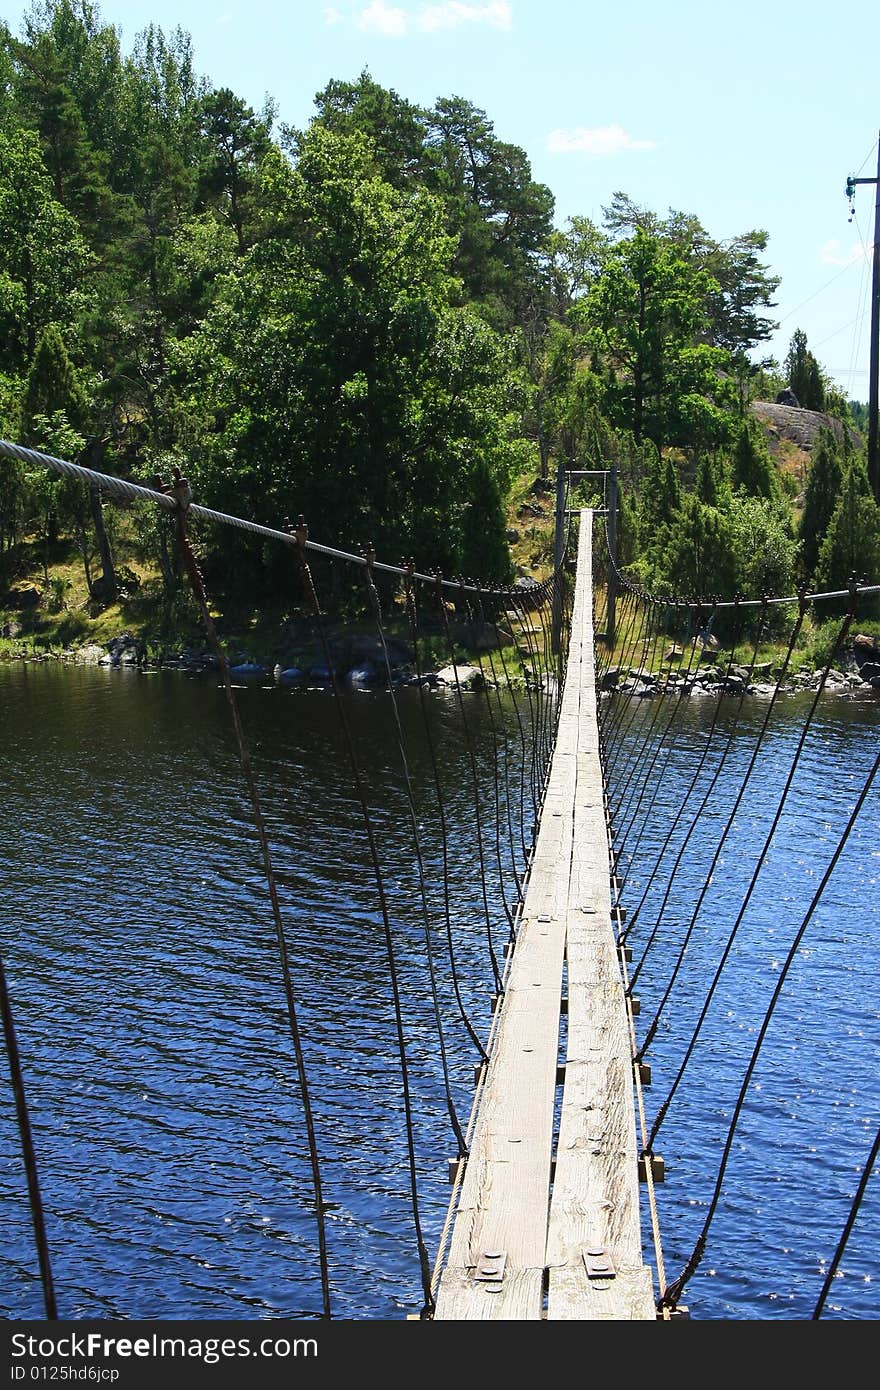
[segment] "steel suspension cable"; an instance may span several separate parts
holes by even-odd
[[[621,937],[624,941],[637,921],[667,851],[709,756],[722,708],[726,698],[726,684],[730,679],[741,634],[742,615],[737,610],[736,625],[730,655],[723,681],[719,687],[712,719],[702,752],[688,785],[681,798],[679,806],[672,819],[639,901],[629,915],[626,929]],[[740,711],[748,681],[746,681],[740,693]],[[667,901],[665,897],[659,913],[660,917]],[[751,662],[753,667],[757,654],[757,646]],[[646,816],[650,815],[654,804],[653,799]],[[670,886],[674,876],[675,869],[670,879]],[[680,863],[680,854],[675,867]]]
[[[703,1226],[692,1253],[679,1277],[667,1287],[661,1301],[664,1306],[675,1306],[686,1284],[696,1270],[704,1253],[710,1227],[717,1208],[733,1142],[753,1074],[777,1003],[808,926],[834,869],[838,862],[880,767],[880,752],[878,752],[839,841],[792,942],[779,974],[744,1075],[726,1139],[713,1194]]]
[[[399,981],[385,885],[363,777],[329,645],[324,618],[307,555],[307,527],[301,516],[296,527],[291,533],[297,542],[297,555],[304,587],[316,624],[330,680],[363,820],[382,920],[394,1012],[402,1084],[412,1211],[424,1300],[421,1317],[429,1320],[434,1310],[429,1259],[423,1235],[419,1207],[412,1106]]]
[[[503,988],[501,973],[495,951],[492,932],[492,920],[487,890],[487,881],[478,773],[472,733],[467,716],[446,606],[443,596],[441,578],[439,574],[435,577],[436,594],[451,664],[453,669],[456,695],[464,732],[473,792],[476,836],[480,870],[480,881],[489,954],[496,992],[501,993]]]
[[[502,646],[500,650],[501,661],[506,679],[512,693],[512,699],[519,737],[521,756],[519,760],[518,832],[523,859],[524,872],[529,859],[530,847],[525,834],[526,777],[526,766],[531,758],[531,749],[527,744],[520,703],[515,693]],[[515,606],[505,610],[507,617],[512,613],[516,619],[519,611]],[[523,680],[527,701],[531,707],[530,693],[528,689],[528,682]],[[532,823],[537,815],[533,789],[532,787],[533,806]],[[522,875],[518,881],[520,897],[522,896]]]
[[[491,645],[488,652],[489,663],[499,711],[502,716],[501,691],[502,683],[510,693],[510,698],[519,730],[523,758],[520,762],[520,800],[524,794],[525,739],[519,708],[504,652],[504,642],[499,639],[497,648],[502,669],[502,682],[498,679]],[[505,736],[503,740],[504,760],[505,804],[512,872],[516,887],[518,906],[523,901],[522,875],[517,866],[515,847],[515,840],[511,810],[510,763],[509,739]],[[520,815],[520,838],[524,861],[528,853],[524,838],[522,813]],[[483,612],[483,591],[478,589],[478,602]]]
[[[612,693],[621,697],[616,701],[617,708],[602,727],[607,744],[612,748],[608,763],[609,788],[614,788],[616,809],[622,809],[632,779],[650,740],[654,726],[660,718],[660,707],[655,705],[652,717],[642,736],[641,745],[636,739],[632,742],[623,738],[622,730],[631,728],[640,716],[640,700],[625,698],[615,689]],[[652,604],[643,607],[644,618],[640,640],[642,653],[638,669],[647,669],[649,662],[653,663],[660,634],[659,624],[651,621],[659,612]],[[671,609],[663,608],[664,621],[663,636],[667,636]],[[623,757],[623,768],[618,774],[618,760]]]
[[[649,783],[653,780],[653,791],[641,817],[641,821],[632,850],[628,852],[630,865],[623,877],[620,890],[625,886],[631,867],[637,856],[643,836],[648,824],[662,784],[664,774],[672,756],[673,746],[672,741],[665,747],[662,770],[656,772],[652,780],[651,774],[661,749],[664,745],[667,733],[671,732],[682,707],[682,702],[688,688],[685,683],[680,691],[667,727],[653,756],[652,765],[646,772],[645,779],[629,826],[624,834],[620,847],[621,851],[625,849],[627,838],[641,808],[645,792]]]
[[[534,645],[535,658],[533,673],[536,717],[535,734],[536,779],[539,805],[543,799],[544,782],[546,767],[546,736],[547,692],[545,684],[546,662],[546,591],[543,591],[537,609],[538,632]]]
[[[14,1023],[11,999],[8,990],[2,955],[0,955],[0,1010],[19,1133],[28,1191],[29,1203],[37,1253],[46,1319],[52,1321],[58,1320],[58,1314],[49,1247],[39,1181],[36,1154],[19,1050]]]
[[[371,559],[373,552],[369,550],[364,574],[369,599],[381,646],[389,700],[391,705],[416,857],[423,928],[433,1010],[438,1039],[447,1109],[458,1147],[458,1157],[466,1156],[465,1140],[452,1095],[445,1038],[438,996],[431,935],[430,914],[428,904],[425,868],[411,776],[398,704],[394,688],[392,670],[384,628],[380,601],[374,579]]]
[[[542,793],[545,784],[551,755],[554,705],[555,699],[553,684],[554,678],[552,674],[554,665],[552,657],[551,640],[554,611],[554,582],[552,577],[545,590],[541,620],[541,680],[540,685],[541,707],[541,729],[540,760]]]
[[[645,793],[654,773],[657,760],[675,723],[683,702],[688,692],[688,681],[691,674],[693,661],[697,653],[696,643],[691,646],[691,655],[683,683],[679,689],[670,714],[656,742],[652,746],[652,734],[659,723],[663,702],[658,700],[653,701],[655,712],[651,719],[640,751],[634,759],[634,770],[645,768],[641,779],[637,778],[627,795],[626,800],[619,803],[619,813],[622,817],[626,811],[629,815],[627,825],[617,845],[618,857],[622,856],[626,848],[626,844],[644,799]],[[639,790],[633,807],[632,801],[636,786]],[[651,746],[650,758],[646,756],[649,746]]]
[[[175,470],[174,485],[168,490],[176,506],[176,537],[183,564],[213,653],[218,663],[231,716],[241,768],[251,803],[268,889],[281,967],[286,1007],[296,1061],[307,1134],[315,1202],[324,1317],[331,1319],[331,1306],[324,1205],[316,1134],[311,1106],[307,1072],[299,1025],[287,942],[270,848],[260,798],[232,684],[228,660],[220,642],[211,613],[203,578],[188,535],[187,520],[190,493],[187,482]],[[155,481],[158,490],[165,492],[163,481],[157,477]]]
[[[735,821],[736,816],[757,763],[758,757],[802,627],[807,605],[807,594],[803,590],[799,602],[798,615],[790,633],[787,649],[745,772],[706,874],[685,934],[679,959],[678,966],[694,929],[725,843]],[[690,1055],[689,1048],[681,1071],[678,1075],[666,1100],[661,1107],[652,1132],[651,1141],[656,1137],[656,1130],[671,1100]],[[651,944],[650,940],[632,976],[631,985],[634,985],[644,965]]]
[[[601,671],[597,670],[597,689],[606,691],[608,698],[598,704],[598,728],[600,740],[605,751],[605,765],[608,778],[612,776],[623,742],[619,737],[619,728],[628,715],[627,726],[633,721],[636,703],[615,698],[617,684],[627,650],[625,645],[621,657],[621,663],[613,667],[610,659],[612,650],[609,644],[608,659]],[[648,640],[646,632],[653,609],[645,605],[639,605],[634,596],[627,594],[630,610],[622,620],[630,634],[629,643]]]
[[[662,704],[654,703],[650,720],[642,731],[641,741],[623,739],[624,722],[627,730],[641,719],[641,697],[621,699],[616,725],[609,732],[610,739],[616,735],[616,749],[609,770],[609,775],[614,781],[618,810],[622,810],[627,800],[631,797],[633,777],[644,766],[645,756],[663,711]],[[636,670],[638,675],[653,668],[657,660],[657,648],[661,637],[668,642],[673,609],[671,605],[660,608],[649,600],[645,603],[646,621],[641,642],[641,654]],[[684,679],[689,679],[696,650],[692,646]],[[623,757],[623,769],[617,774],[617,759]],[[629,664],[628,673],[633,675],[633,667]],[[663,615],[662,629],[659,619],[661,611]]]
[[[483,608],[478,593],[476,610],[468,601],[466,594],[462,589],[462,601],[476,635],[474,644],[482,689],[484,695],[490,732],[492,751],[492,774],[495,812],[494,817],[494,841],[499,890],[503,909],[508,925],[508,939],[512,942],[515,938],[514,915],[507,901],[506,880],[502,859],[501,838],[501,808],[498,745],[498,733],[495,722],[492,695],[495,680],[487,678],[483,660],[479,627],[485,629],[486,623]]]
[[[19,461],[35,462],[65,476],[77,478],[99,488],[102,493],[122,501],[145,500],[171,511],[173,507],[163,495],[155,490],[112,475],[101,473],[42,452],[0,439],[0,455]],[[231,526],[254,535],[292,545],[290,533],[207,507],[192,501],[188,513],[193,517]],[[361,556],[308,539],[305,546],[311,552],[361,565],[365,563]],[[812,595],[813,601],[848,598],[848,590],[835,590]],[[375,570],[404,577],[405,567],[376,561]],[[880,584],[861,587],[862,595],[880,594]],[[416,578],[421,581],[433,582],[435,576],[416,572]],[[631,582],[616,570],[619,581],[623,587],[631,587]],[[772,603],[791,603],[796,596],[772,599]],[[456,581],[440,580],[444,587],[458,589]],[[717,607],[729,607],[733,604],[722,601]],[[744,604],[758,604],[758,600],[745,600]],[[698,607],[698,601],[690,601],[689,606]]]
[[[502,862],[501,834],[502,830],[501,793],[498,763],[498,744],[500,736],[504,752],[505,816],[507,824],[507,839],[516,894],[514,912],[518,910],[522,897],[521,881],[516,862],[510,800],[508,740],[503,730],[503,711],[500,698],[500,687],[492,653],[492,639],[486,653],[491,677],[486,679],[481,650],[477,647],[493,747],[493,768],[496,826],[496,853],[499,875],[499,883],[510,930],[510,941],[515,937],[514,913],[510,910],[506,896],[506,876]],[[484,628],[488,625],[481,591],[478,584],[476,601],[478,621]],[[499,652],[503,653],[502,633],[497,623],[492,622]],[[501,734],[495,719],[495,704],[501,718]]]
[[[780,820],[811,725],[823,691],[834,654],[845,638],[853,619],[858,588],[854,584],[851,590],[849,611],[843,621],[835,644],[826,664],[802,728],[787,777],[769,829],[754,868],[748,888],[731,931],[693,1035],[684,1065],[691,1055],[736,935],[743,919]],[[658,1114],[651,1132],[651,1143],[655,1139],[661,1118]],[[662,1112],[665,1117],[672,1096],[671,1091]],[[797,630],[803,615],[801,611],[798,618]],[[675,1086],[682,1075],[679,1071]],[[749,775],[754,764],[752,760],[749,769]]]
[[[521,635],[525,640],[530,667],[525,669],[525,687],[529,713],[530,734],[529,749],[529,773],[532,814],[531,831],[528,841],[533,842],[536,833],[539,799],[537,767],[538,762],[537,743],[538,718],[535,699],[533,695],[533,672],[537,666],[530,615],[524,603],[515,596],[514,601],[515,610],[519,613]]]
[[[854,1225],[880,1150],[880,1129],[878,1129],[867,1161],[864,1167],[850,1210],[834,1255],[829,1265],[820,1295],[812,1315],[812,1320],[819,1320]]]
[[[657,915],[654,926],[644,949],[644,955],[650,949],[659,929],[675,878],[691,838],[704,813],[713,793],[732,747],[738,722],[743,709],[747,691],[747,683],[740,694],[736,715],[724,748],[697,810],[692,818],[669,875],[665,891]],[[671,995],[693,931],[695,918],[686,933],[665,990],[639,1052],[640,1060],[654,1039],[664,1009]],[[763,635],[763,625],[757,635],[752,661],[752,670]],[[638,913],[637,908],[624,935],[624,940]]]
[[[437,800],[440,825],[443,880],[444,916],[451,975],[456,1000],[462,1021],[483,1063],[488,1061],[484,1047],[467,1013],[462,998],[452,931],[447,825],[444,800],[435,744],[424,689],[424,678],[419,651],[414,572],[414,565],[407,572],[405,580],[405,601],[412,639],[420,705]]]

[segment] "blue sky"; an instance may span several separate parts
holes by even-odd
[[[150,21],[168,33],[179,25],[192,35],[197,70],[260,109],[267,94],[277,104],[279,121],[303,128],[314,114],[314,96],[332,78],[354,80],[365,66],[376,81],[418,104],[432,105],[438,97],[461,95],[486,112],[498,137],[525,149],[535,178],[549,185],[555,197],[557,224],[578,213],[599,220],[615,189],[662,216],[671,208],[695,214],[718,241],[758,227],[770,233],[766,259],[781,281],[774,315],[781,324],[765,352],[784,359],[793,332],[800,327],[823,368],[850,397],[868,400],[871,268],[876,187],[857,187],[852,222],[845,190],[847,174],[876,178],[880,113],[880,4],[875,0],[850,0],[843,11],[804,0],[742,0],[726,7],[686,0],[573,3],[563,0],[303,0],[102,0],[99,16],[119,28],[124,52]],[[26,7],[0,0],[0,13],[17,33]]]

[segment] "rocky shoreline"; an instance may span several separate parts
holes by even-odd
[[[668,665],[656,673],[628,666],[607,667],[599,683],[600,695],[648,698],[664,695],[747,695],[768,698],[776,691],[781,665],[767,662],[748,667],[713,662],[685,672]],[[195,676],[219,673],[219,661],[209,648],[191,647],[160,657],[150,657],[145,640],[125,632],[104,646],[96,643],[55,651],[39,651],[25,647],[7,654],[6,659],[33,662],[52,661],[142,672],[173,671]],[[857,637],[843,668],[822,669],[800,666],[779,685],[780,693],[797,693],[818,689],[824,677],[825,691],[834,694],[880,694],[880,646],[875,638]],[[387,638],[386,646],[392,686],[419,685],[430,689],[457,686],[465,690],[501,685],[525,686],[538,684],[536,674],[526,666],[523,676],[499,680],[497,668],[489,680],[482,666],[461,662],[418,673],[412,648],[397,638]],[[358,636],[336,640],[330,649],[334,675],[343,687],[364,689],[388,686],[384,649],[378,639]],[[332,683],[332,674],[323,661],[287,665],[249,659],[240,654],[230,655],[230,673],[236,683],[308,689],[328,688]],[[543,678],[544,687],[556,684],[552,674]]]
[[[421,685],[432,688],[457,685],[464,690],[483,688],[490,683],[479,666],[468,663],[450,664],[418,674],[412,649],[395,638],[386,639],[385,650],[378,639],[355,637],[336,641],[331,648],[332,673],[324,662],[305,661],[301,666],[251,660],[240,653],[229,657],[229,671],[235,682],[312,689],[330,687],[334,674],[343,686],[365,688],[387,685],[386,649],[393,685]],[[48,651],[24,646],[5,655],[8,661],[41,662],[56,661],[71,665],[94,666],[147,673],[160,671],[179,672],[191,676],[219,674],[220,662],[209,648],[191,647],[160,657],[150,657],[145,640],[126,632],[104,646],[93,642],[77,647]],[[519,684],[528,683],[529,673]]]
[[[780,693],[798,693],[819,688],[824,683],[824,689],[832,694],[847,695],[855,692],[880,696],[880,651],[876,639],[862,635],[855,638],[843,668],[818,669],[804,666],[790,672],[779,685],[783,665],[766,662],[747,667],[734,664],[720,665],[716,660],[684,673],[670,666],[657,672],[647,672],[635,667],[613,666],[606,670],[600,684],[600,693],[642,697],[673,694],[739,696],[745,694],[769,698],[779,689]]]

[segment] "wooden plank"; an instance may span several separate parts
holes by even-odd
[[[552,807],[570,805],[575,779],[575,759],[565,755],[554,761],[516,944],[499,1010],[497,1027],[455,1218],[447,1263],[439,1281],[434,1318],[438,1320],[484,1319],[540,1320],[543,1308],[546,1228],[552,1150],[565,932],[565,893],[571,857],[572,820],[570,813],[553,813]],[[481,1256],[490,1251],[503,1252],[506,1258],[503,1280],[489,1286],[474,1277]]]

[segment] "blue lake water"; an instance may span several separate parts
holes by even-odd
[[[61,1318],[314,1318],[322,1312],[317,1233],[303,1106],[263,865],[222,693],[215,678],[11,663],[0,667],[0,778],[5,813],[0,888],[3,951],[32,1122]],[[389,962],[364,824],[331,695],[254,687],[238,692],[263,804],[285,923],[321,1167],[333,1317],[360,1320],[403,1319],[423,1304]],[[880,817],[875,786],[798,951],[760,1054],[703,1257],[683,1299],[695,1319],[810,1318],[880,1120],[878,962]],[[494,990],[489,944],[501,958],[522,860],[519,812],[523,734],[512,698],[467,697],[481,795],[478,837],[469,756],[455,699],[434,694],[428,705],[448,831],[447,864],[460,1011],[455,1001],[445,925],[444,858],[430,754],[417,693],[400,692],[418,840],[386,693],[352,693],[347,702],[382,867],[400,985],[417,1175],[416,1211],[433,1261],[448,1208],[447,1158],[456,1153],[427,964],[431,946],[453,1108],[467,1124],[476,1053],[464,1019],[485,1040]],[[678,1274],[702,1226],[742,1076],[779,969],[878,747],[880,703],[824,697],[775,836],[690,1063],[656,1140],[667,1174],[657,1193],[666,1275]],[[643,1031],[663,1000],[711,854],[742,776],[764,708],[755,700],[737,727],[715,795],[701,816],[655,929],[666,880],[656,861],[708,739],[712,701],[694,701],[663,746],[644,738],[651,701],[630,719],[623,741],[644,766],[657,764],[660,793],[633,818],[625,897],[631,909],[644,896],[632,937]],[[805,696],[782,701],[659,1020],[650,1055],[649,1117],[666,1095],[755,866],[804,718]],[[5,1067],[0,1075],[0,1317],[41,1318],[43,1304],[11,1089]],[[823,1316],[857,1319],[880,1317],[880,1194],[870,1183]],[[495,749],[508,774],[496,802],[509,835],[496,838]],[[721,746],[716,728],[695,796],[707,782]],[[690,822],[683,814],[661,863],[670,864]]]

